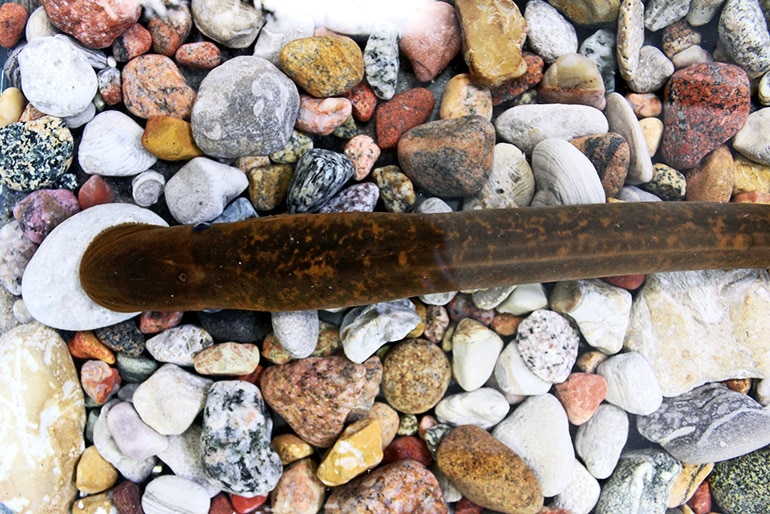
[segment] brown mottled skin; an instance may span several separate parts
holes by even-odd
[[[658,202],[470,211],[441,214],[348,213],[275,216],[227,224],[214,224],[202,230],[189,226],[159,227],[144,225],[121,225],[107,230],[94,240],[82,257],[80,275],[82,287],[94,301],[114,311],[189,310],[216,308],[274,311],[329,308],[366,304],[438,292],[516,284],[680,270],[726,268],[767,268],[770,264],[770,206],[757,204],[678,202]]]

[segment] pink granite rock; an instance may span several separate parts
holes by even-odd
[[[33,192],[15,205],[13,209],[13,213],[26,237],[38,244],[60,223],[80,210],[78,200],[71,191],[64,189],[41,189]]]
[[[564,407],[570,422],[574,425],[580,425],[588,421],[605,397],[607,392],[606,381],[602,375],[583,373],[571,373],[567,380],[554,386],[556,395]]]
[[[176,64],[169,58],[163,55],[150,54],[140,56],[127,63],[122,72],[122,82],[124,101],[126,108],[137,117],[147,119],[153,116],[165,115],[189,120],[196,93],[185,81]]]
[[[401,51],[411,63],[416,77],[419,81],[426,82],[433,80],[451,61],[457,54],[461,47],[461,33],[454,9],[450,4],[442,2],[436,2],[429,4],[415,12],[403,29],[399,45]]]
[[[112,56],[119,62],[127,62],[134,58],[146,53],[152,48],[152,39],[150,33],[144,26],[139,23],[135,23],[114,40],[112,44]]]
[[[295,126],[296,129],[308,133],[320,135],[329,135],[338,127],[342,125],[352,115],[352,106],[349,99],[336,97],[330,98],[315,98],[308,95],[300,94],[300,106]]]
[[[52,24],[59,29],[73,36],[87,46],[91,48],[104,48],[110,46],[117,37],[139,20],[141,12],[141,4],[134,0],[42,0],[42,5]]]
[[[7,48],[11,48],[15,46],[21,38],[24,33],[25,24],[28,18],[28,12],[26,8],[19,4],[10,2],[0,5],[0,46]]]

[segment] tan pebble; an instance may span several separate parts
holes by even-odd
[[[601,351],[588,351],[580,356],[576,362],[578,369],[586,373],[594,373],[597,367],[609,357]]]
[[[689,201],[701,201],[726,202],[730,199],[733,189],[735,166],[731,150],[725,145],[721,145],[702,159],[698,165],[688,171],[686,176],[687,182],[685,199]]]
[[[117,512],[110,493],[103,493],[78,499],[73,503],[71,510],[71,514],[100,514]]]
[[[36,108],[30,103],[27,103],[18,121],[23,122],[33,121],[47,116],[46,114],[40,111]]]
[[[344,154],[351,159],[354,165],[354,179],[360,181],[368,176],[373,166],[379,157],[381,152],[374,139],[367,135],[363,134],[359,134],[350,139],[346,144],[344,148]]]
[[[381,384],[382,393],[391,406],[401,412],[416,414],[426,412],[439,402],[448,388],[451,378],[451,368],[449,360],[442,350],[434,344],[424,340],[404,340],[394,345],[383,360],[383,376]]]
[[[301,87],[311,95],[317,97],[328,97],[342,95],[362,81],[364,73],[363,54],[357,43],[349,37],[334,35],[325,35],[293,40],[283,47],[279,56],[279,67]]]
[[[522,317],[507,313],[496,313],[495,317],[489,327],[501,336],[511,336],[515,335],[519,325],[524,318]]]
[[[711,472],[714,466],[714,463],[698,464],[682,463],[682,469],[673,484],[668,497],[667,506],[671,508],[685,504],[693,495],[700,484]]]
[[[344,484],[380,463],[383,457],[381,432],[378,420],[365,418],[348,426],[329,450],[319,465],[317,473],[319,480],[330,487],[337,486]]]
[[[757,95],[760,103],[766,106],[770,105],[770,72],[766,72],[760,80],[758,86],[757,91]]]
[[[324,502],[326,487],[317,477],[317,465],[312,459],[303,459],[287,467],[283,472],[276,486],[270,494],[271,513],[276,514],[314,514],[321,511]]]
[[[0,128],[5,127],[12,123],[19,121],[21,115],[24,110],[26,103],[24,96],[20,89],[12,87],[7,89],[0,94]]]
[[[538,100],[543,103],[560,103],[589,105],[601,110],[606,106],[604,83],[600,71],[592,60],[578,53],[568,53],[558,57],[555,62],[548,67],[538,88]]]
[[[375,402],[367,414],[365,419],[375,419],[380,426],[382,443],[383,450],[392,442],[399,430],[401,420],[397,411],[385,403],[379,402]]]
[[[248,193],[250,201],[257,211],[268,211],[276,208],[284,202],[287,194],[290,181],[293,170],[291,164],[272,164],[258,165],[254,162],[244,162],[239,159],[235,162],[237,167],[245,172],[249,182]]]
[[[100,455],[95,446],[89,446],[82,454],[76,468],[76,487],[81,493],[88,494],[95,494],[105,491],[114,485],[118,478],[118,473],[117,469]]]
[[[434,416],[430,415],[426,415],[419,419],[418,430],[418,434],[420,438],[424,440],[426,436],[427,431],[434,426],[438,424],[438,420]]]
[[[732,201],[738,203],[755,203],[770,204],[770,193],[752,191],[754,192],[746,192],[738,194],[733,196]]]
[[[734,157],[735,169],[735,176],[733,186],[733,195],[736,195],[747,192],[770,192],[770,166],[756,163],[739,154]]]
[[[442,119],[476,115],[491,121],[493,110],[491,93],[489,89],[474,85],[469,74],[462,73],[451,78],[445,87],[440,105],[439,116]]]
[[[375,182],[380,189],[380,195],[386,209],[391,212],[407,212],[413,206],[416,201],[416,196],[414,191],[414,187],[411,181],[401,170],[397,165],[389,165],[384,167],[376,168],[373,170],[372,175]]]
[[[550,4],[560,11],[571,20],[577,24],[591,26],[613,23],[617,20],[620,0],[549,0]]]
[[[295,434],[282,434],[274,437],[271,442],[271,446],[275,450],[284,466],[314,454],[314,448],[309,444]]]
[[[260,356],[259,348],[255,344],[246,343],[226,342],[206,348],[193,356],[193,365],[196,372],[202,375],[232,376],[247,375],[253,372],[259,364]]]
[[[634,112],[639,119],[643,118],[659,116],[662,112],[662,103],[659,97],[654,93],[626,93],[626,98],[631,105]]]
[[[142,144],[145,149],[160,159],[172,161],[183,160],[188,160],[199,156],[203,156],[203,152],[196,145],[192,135],[192,128],[190,123],[179,118],[168,116],[154,116],[148,119],[142,137]]]
[[[722,382],[725,386],[734,391],[744,394],[748,394],[751,388],[752,384],[751,379],[747,378],[740,379],[732,379],[726,380]]]
[[[656,154],[662,139],[664,124],[660,119],[655,117],[648,117],[640,120],[639,123],[641,127],[645,142],[651,156]]]
[[[421,337],[425,330],[425,326],[427,311],[425,304],[416,299],[412,299],[411,301],[415,308],[415,312],[420,316],[421,320],[416,327],[405,336],[405,339],[412,338],[416,338]]]

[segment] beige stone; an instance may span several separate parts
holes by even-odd
[[[95,494],[105,491],[114,485],[118,478],[118,470],[101,456],[95,446],[89,446],[83,453],[77,465],[76,472],[76,487],[81,493],[88,494]]]
[[[325,455],[318,468],[317,474],[319,479],[326,485],[332,487],[344,484],[380,463],[383,458],[381,431],[379,424],[375,419],[369,419],[365,418],[348,426]]]
[[[685,503],[692,497],[698,487],[711,472],[715,463],[697,464],[682,463],[682,469],[673,484],[668,499],[667,506],[670,508],[676,507]]]
[[[657,152],[662,138],[664,126],[663,122],[658,117],[650,117],[639,120],[639,123],[642,129],[642,133],[648,149],[651,156],[654,156]]]
[[[748,192],[770,192],[770,166],[753,162],[741,155],[737,154],[734,159],[735,169],[733,188],[732,195]]]
[[[12,87],[7,89],[0,94],[0,129],[10,124],[18,121],[23,111],[26,104],[26,101],[20,89]]]
[[[250,201],[257,211],[273,210],[284,202],[288,191],[289,184],[293,170],[291,164],[270,164],[257,166],[252,164],[240,163],[237,160],[236,165],[246,173],[249,182],[248,193]]]
[[[571,20],[577,24],[587,26],[592,26],[613,23],[617,20],[620,2],[620,0],[549,0],[550,4],[560,11]]]
[[[704,157],[698,165],[686,172],[686,190],[685,199],[689,201],[699,201],[726,202],[730,199],[733,189],[735,166],[732,153],[727,145],[721,145]]]
[[[315,449],[308,443],[303,440],[299,437],[293,434],[281,434],[274,437],[271,442],[271,446],[278,454],[283,465],[287,465],[291,463],[312,455]]]
[[[306,458],[294,463],[285,469],[277,485],[270,494],[272,511],[275,514],[315,514],[322,509],[325,496],[325,485],[316,477],[317,467],[316,462]]]
[[[258,367],[260,359],[260,351],[256,345],[248,343],[225,342],[204,349],[193,356],[193,365],[196,372],[202,375],[233,376],[250,374]]]
[[[438,116],[442,119],[476,115],[491,121],[493,112],[492,96],[489,89],[474,85],[469,74],[463,73],[452,77],[444,89]]]
[[[375,402],[367,414],[365,418],[376,420],[379,424],[381,430],[382,448],[385,449],[394,439],[399,429],[400,421],[398,412],[387,404],[380,402]]]
[[[0,469],[0,504],[15,512],[67,514],[77,492],[74,479],[76,463],[84,449],[85,412],[83,394],[75,367],[65,342],[55,330],[38,323],[31,323],[14,328],[0,338],[0,418],[0,438],[3,448],[2,465]]]
[[[521,52],[527,33],[527,24],[517,5],[511,0],[456,0],[455,5],[456,11],[462,30],[462,49],[464,58],[474,82],[483,87],[495,87],[524,74],[528,68]]]

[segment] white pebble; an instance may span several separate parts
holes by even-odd
[[[138,414],[130,403],[123,401],[111,407],[107,419],[107,425],[114,440],[121,452],[125,455],[136,460],[145,460],[166,450],[169,443],[167,437],[158,433],[142,421]]]
[[[465,318],[459,322],[452,337],[453,364],[453,374],[458,384],[466,391],[473,391],[483,386],[493,373],[495,365],[503,347],[503,342],[500,336],[477,321],[469,318]]]
[[[498,312],[511,314],[519,316],[541,309],[548,307],[548,300],[544,286],[538,282],[533,284],[523,284],[516,287],[506,300],[496,307]]]
[[[659,383],[651,366],[643,356],[635,352],[627,352],[610,357],[597,367],[597,373],[605,378],[607,382],[607,391],[606,400],[632,414],[647,415],[655,411],[660,407],[663,398]]]
[[[435,410],[438,420],[443,423],[448,423],[456,426],[470,424],[486,429],[493,427],[503,420],[511,408],[503,394],[492,388],[485,387],[473,391],[446,396],[436,405]]]
[[[610,476],[615,468],[628,438],[629,428],[628,414],[620,408],[603,402],[597,409],[589,420],[578,428],[574,441],[576,453],[584,463],[589,472],[597,479],[604,479]]]
[[[618,93],[612,93],[607,96],[606,114],[610,130],[623,136],[629,144],[630,160],[626,184],[639,184],[648,182],[652,179],[653,173],[652,162],[642,128],[628,101]]]
[[[145,514],[208,514],[211,502],[208,493],[202,486],[184,478],[173,475],[161,475],[148,483],[142,496],[141,503]]]
[[[380,347],[389,342],[402,339],[422,321],[413,304],[407,299],[381,303],[352,309],[344,316],[340,329],[340,334],[345,355],[353,362],[362,363],[376,352]]]
[[[176,475],[194,482],[205,488],[211,498],[221,490],[209,482],[202,463],[202,444],[201,440],[202,428],[199,424],[193,424],[182,435],[168,436],[168,448],[156,456]]]
[[[558,509],[563,509],[568,511],[572,514],[589,514],[598,501],[601,491],[601,487],[597,480],[588,471],[580,462],[575,462],[573,475],[567,488],[557,495],[549,506]]]
[[[135,482],[140,483],[147,479],[156,464],[156,460],[153,456],[146,459],[140,460],[133,459],[123,454],[111,434],[108,425],[108,418],[110,410],[113,405],[117,404],[117,399],[103,405],[93,426],[93,441],[100,456],[115,467],[125,478]]]
[[[532,0],[527,3],[524,14],[527,24],[527,42],[534,52],[541,56],[546,63],[552,63],[561,55],[578,52],[578,39],[574,26],[557,10],[548,3],[542,0]]]
[[[319,335],[319,325],[318,312],[313,310],[274,312],[271,316],[273,331],[281,346],[285,350],[296,360],[310,356],[316,348]]]
[[[187,324],[168,329],[152,337],[146,341],[146,348],[156,361],[175,364],[181,366],[193,366],[193,358],[195,354],[214,344],[212,336],[204,329],[195,325]]]
[[[512,342],[507,345],[498,358],[493,375],[496,387],[507,396],[515,395],[520,396],[527,396],[544,394],[550,390],[552,384],[540,378],[532,372],[523,359],[516,344]]]
[[[733,147],[746,158],[763,165],[770,166],[770,108],[762,108],[750,114],[746,123],[733,138]]]
[[[515,341],[524,361],[533,373],[543,380],[553,383],[560,383],[567,379],[577,358],[579,341],[579,334],[565,317],[551,310],[543,309],[534,312],[521,322],[518,328]]]
[[[146,170],[157,162],[157,158],[144,148],[141,141],[144,129],[129,116],[119,111],[109,110],[96,115],[91,121],[86,124],[78,151],[78,162],[85,173],[119,177],[133,176]]]
[[[165,184],[165,179],[163,175],[153,170],[148,170],[135,176],[132,180],[132,196],[135,203],[142,207],[148,207],[157,203],[164,190]]]
[[[531,205],[538,206],[579,205],[583,204],[602,203],[606,202],[606,196],[598,174],[593,164],[584,154],[568,141],[557,138],[549,138],[538,143],[532,151],[532,166],[537,186]]]

